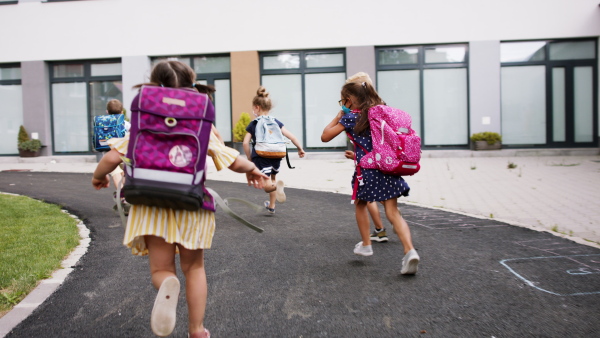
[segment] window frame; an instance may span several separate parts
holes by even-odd
[[[112,58],[110,59],[76,60],[60,61],[48,62],[49,74],[49,85],[50,109],[51,111],[50,118],[52,145],[52,154],[57,155],[85,155],[94,153],[92,141],[91,137],[88,138],[88,151],[64,152],[57,152],[55,149],[54,119],[53,84],[58,83],[63,83],[84,82],[86,85],[86,106],[87,110],[86,114],[88,130],[90,137],[93,131],[92,124],[91,99],[90,82],[122,81],[122,75],[96,76],[91,76],[91,68],[92,64],[112,63],[120,63],[122,68],[122,60],[119,58]],[[54,77],[54,66],[59,65],[80,65],[81,63],[84,68],[84,75],[75,77]]]
[[[0,86],[9,85],[22,85],[22,75],[21,78],[17,79],[4,80],[0,79]],[[21,68],[21,67],[20,63],[3,63],[1,64],[0,65],[0,69],[5,68]],[[13,153],[0,154],[0,157],[7,156],[13,156],[18,155],[18,151],[19,150],[15,149],[16,151]]]
[[[300,75],[302,91],[301,95],[302,105],[301,113],[302,125],[302,147],[306,150],[317,152],[341,149],[346,149],[346,146],[342,147],[307,147],[307,132],[306,127],[307,123],[306,108],[305,104],[306,100],[306,89],[305,91],[306,82],[305,75],[310,74],[344,73],[344,77],[347,77],[346,67],[347,65],[347,56],[345,48],[331,48],[327,49],[286,50],[276,51],[259,52],[260,82],[263,86],[262,77],[266,75]],[[281,55],[284,54],[298,54],[300,58],[300,63],[298,68],[288,69],[289,68],[275,69],[264,69],[264,57]],[[307,67],[306,56],[309,55],[320,54],[342,54],[343,65],[332,67]]]
[[[546,121],[546,140],[544,144],[522,144],[516,145],[510,144],[503,144],[503,147],[515,149],[529,148],[533,147],[538,148],[548,148],[565,147],[574,148],[597,147],[599,142],[598,131],[598,62],[599,55],[598,50],[598,40],[595,38],[577,38],[575,39],[544,39],[522,40],[501,40],[500,44],[504,43],[527,42],[545,42],[544,51],[544,60],[532,61],[504,62],[500,62],[500,70],[505,67],[540,66],[545,66],[545,90],[546,95],[545,99],[546,109],[545,115]],[[553,140],[553,102],[552,83],[553,79],[552,70],[556,67],[573,68],[583,66],[589,66],[593,68],[592,90],[594,97],[592,102],[593,116],[593,142],[581,143],[567,141],[563,142],[558,142]],[[594,42],[595,48],[594,47],[595,57],[592,59],[582,59],[550,60],[550,47],[552,43],[571,42],[582,42],[590,41]],[[565,126],[567,138],[572,135],[571,124],[567,121]],[[566,89],[571,90],[571,84],[566,83],[567,87]],[[572,98],[567,98],[567,100],[572,100]]]
[[[420,94],[419,101],[420,109],[419,113],[420,121],[420,130],[415,131],[421,136],[422,144],[422,149],[467,149],[469,146],[469,139],[467,136],[466,144],[454,145],[424,145],[425,136],[424,85],[424,71],[428,69],[466,69],[467,113],[467,132],[470,136],[470,104],[469,59],[469,44],[465,42],[455,42],[457,43],[413,45],[381,46],[375,48],[375,68],[376,75],[381,71],[414,70],[419,70],[419,90]],[[466,49],[463,62],[449,62],[429,63],[425,62],[425,50],[438,47],[452,47],[455,46],[462,46]],[[417,62],[409,64],[387,65],[380,65],[380,51],[405,49],[413,48],[418,49]]]

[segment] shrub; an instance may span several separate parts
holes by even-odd
[[[26,151],[36,152],[40,150],[42,146],[41,141],[36,139],[32,139],[22,142],[18,145],[18,149]]]
[[[22,124],[19,129],[18,136],[18,145],[19,145],[24,142],[29,140],[30,139],[28,134],[26,130]]]
[[[242,142],[246,133],[247,133],[246,128],[251,121],[250,116],[248,113],[244,112],[240,115],[240,118],[234,127],[233,132],[233,136],[234,142]]]
[[[471,136],[470,140],[474,142],[479,141],[485,141],[490,145],[494,144],[497,142],[501,142],[501,136],[499,133],[493,132],[482,132],[478,133],[475,133]]]

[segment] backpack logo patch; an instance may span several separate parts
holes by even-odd
[[[191,163],[193,155],[191,150],[188,146],[184,145],[177,145],[173,146],[169,152],[169,159],[170,163],[177,167],[183,167],[187,166]]]

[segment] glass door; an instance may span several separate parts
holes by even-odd
[[[550,83],[552,95],[551,110],[550,116],[552,121],[550,134],[552,135],[550,142],[555,146],[578,146],[593,145],[594,141],[594,129],[595,124],[594,117],[594,71],[593,67],[588,66],[560,65],[552,67],[551,74],[551,83]]]

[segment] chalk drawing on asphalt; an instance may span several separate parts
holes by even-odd
[[[502,260],[500,263],[516,276],[530,286],[538,290],[558,296],[574,296],[600,294],[600,254],[588,254],[586,255],[548,256],[537,257],[515,258]]]

